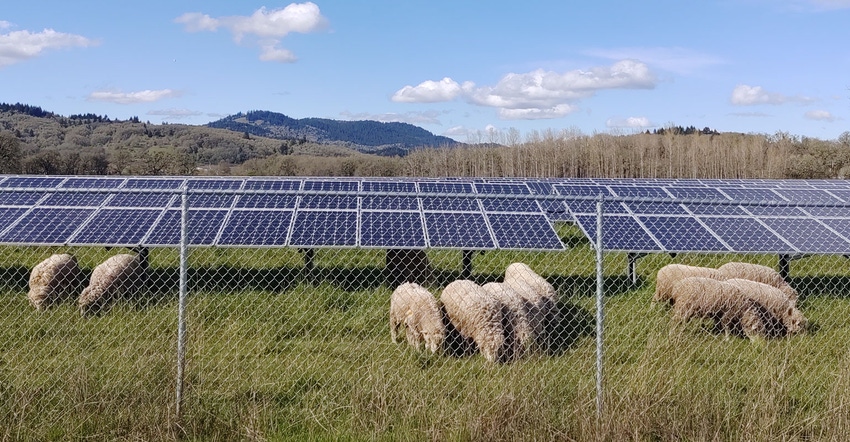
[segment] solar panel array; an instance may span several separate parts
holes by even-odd
[[[182,188],[188,195],[188,244],[197,246],[268,247],[300,247],[428,248],[562,250],[563,246],[546,212],[535,200],[516,198],[516,195],[531,195],[531,190],[521,181],[493,185],[473,180],[426,180],[302,178],[104,177],[54,177],[20,176],[0,176],[0,244],[53,245],[175,246],[180,243]]]
[[[637,252],[727,252],[795,254],[850,254],[850,182],[832,180],[569,179],[451,178],[312,178],[266,177],[261,178],[0,176],[0,244],[67,245],[120,245],[175,246],[180,242],[181,191],[185,188],[189,196],[189,244],[199,246],[252,247],[304,247],[424,248],[558,250],[564,248],[553,226],[558,221],[574,223],[595,243],[597,200],[604,197],[603,247],[607,250]]]

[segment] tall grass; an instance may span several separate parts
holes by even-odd
[[[654,272],[671,259],[662,255],[645,257],[640,263],[641,283],[632,287],[623,275],[625,257],[613,253],[606,259],[605,412],[597,419],[595,399],[594,268],[592,252],[584,246],[561,253],[493,252],[475,256],[473,280],[497,280],[509,262],[526,261],[555,284],[562,297],[561,351],[548,355],[533,355],[507,365],[488,364],[480,355],[458,358],[420,354],[405,345],[390,342],[386,319],[391,288],[381,282],[381,251],[319,250],[313,273],[302,270],[299,253],[291,250],[196,249],[192,251],[191,292],[188,308],[188,350],[184,416],[175,417],[176,263],[174,251],[153,250],[154,299],[119,303],[102,317],[82,318],[70,304],[37,314],[27,303],[25,271],[46,254],[42,248],[3,248],[0,252],[0,272],[4,277],[0,318],[0,440],[696,440],[841,440],[850,428],[850,351],[850,300],[846,299],[850,270],[841,259],[815,256],[794,262],[794,284],[820,283],[804,289],[801,307],[815,326],[810,334],[755,343],[713,335],[705,323],[673,327],[668,310],[650,302]],[[438,280],[430,287],[435,293],[461,270],[459,251],[428,252],[438,271]],[[766,261],[768,257],[681,255],[676,261],[714,265],[731,258]],[[81,248],[74,251],[88,269],[111,252]]]

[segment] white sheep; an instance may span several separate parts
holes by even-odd
[[[512,336],[507,336],[508,341],[514,343],[509,350],[508,359],[512,360],[521,358],[529,348],[533,348],[535,336],[532,329],[529,319],[528,302],[517,292],[509,286],[503,283],[490,282],[483,285],[482,288],[508,308],[511,314],[507,321],[510,323],[510,329],[505,331],[508,334],[512,333]]]
[[[443,304],[449,319],[461,336],[472,340],[486,359],[491,362],[507,362],[508,348],[511,344],[505,337],[505,322],[507,307],[485,291],[482,287],[469,280],[457,280],[445,287],[440,298]]]
[[[771,331],[775,334],[781,335],[786,333],[791,334],[799,333],[805,330],[808,324],[807,320],[801,311],[796,307],[795,303],[789,300],[784,292],[774,286],[746,279],[736,278],[725,281],[728,283],[734,285],[739,288],[744,296],[757,302],[761,305],[776,318],[778,322]]]
[[[513,263],[506,268],[504,283],[519,294],[526,302],[530,326],[534,337],[534,349],[545,349],[549,347],[549,329],[558,322],[557,303],[557,295],[553,286],[524,263]]]
[[[718,269],[726,279],[740,278],[759,282],[773,286],[781,290],[786,296],[789,301],[796,303],[798,296],[797,291],[789,284],[785,280],[777,271],[769,267],[757,264],[741,262],[732,262],[721,265]]]
[[[674,318],[678,321],[684,322],[694,318],[712,319],[715,324],[715,329],[722,328],[727,339],[732,334],[738,335],[743,334],[751,339],[766,335],[766,324],[769,320],[769,313],[756,302],[743,296],[740,289],[735,285],[716,279],[696,276],[684,278],[676,282],[671,289],[675,297],[676,301],[673,307]]]
[[[675,304],[676,300],[674,295],[673,286],[679,281],[685,278],[698,276],[720,280],[726,279],[720,271],[712,268],[693,266],[681,264],[670,264],[663,267],[657,272],[656,281],[656,288],[653,297],[653,301],[660,302],[665,302],[671,304]]]
[[[54,254],[37,265],[32,269],[29,280],[29,287],[28,298],[30,302],[38,311],[72,298],[80,280],[81,272],[75,257],[69,254]]]
[[[398,334],[401,328],[405,328],[407,341],[412,346],[420,350],[424,348],[433,353],[437,353],[442,350],[446,337],[446,328],[444,324],[441,309],[436,299],[428,290],[416,283],[405,283],[397,287],[391,296],[390,309],[390,329],[393,342],[398,342]]]
[[[137,291],[146,278],[147,264],[147,249],[139,249],[138,254],[120,254],[111,257],[93,269],[89,285],[82,292],[78,300],[78,304],[83,315],[97,313],[106,308],[114,301]]]

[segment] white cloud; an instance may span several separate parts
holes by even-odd
[[[166,119],[180,119],[187,118],[195,116],[199,116],[204,113],[198,111],[194,111],[187,109],[169,108],[171,109],[153,110],[149,111],[145,114],[155,116],[162,116]]]
[[[440,81],[425,81],[416,86],[406,86],[396,92],[392,97],[392,101],[413,103],[449,101],[461,97],[475,105],[498,108],[501,119],[529,119],[558,118],[575,111],[574,102],[595,95],[598,91],[614,89],[653,89],[657,80],[646,64],[633,60],[621,60],[609,66],[597,67],[586,70],[574,70],[561,73],[539,69],[528,73],[509,73],[493,86],[477,86],[471,82],[460,83],[447,77]]]
[[[463,126],[453,126],[441,134],[441,135],[456,139],[461,139],[468,136],[470,134],[470,130]]]
[[[0,30],[10,28],[12,27],[12,23],[11,23],[7,21],[0,20]]]
[[[416,86],[405,86],[394,94],[391,99],[395,102],[418,103],[429,103],[449,101],[453,100],[459,96],[462,92],[462,86],[447,76],[439,81],[428,80],[423,82]]]
[[[167,98],[172,98],[181,96],[182,92],[169,89],[163,89],[161,90],[145,90],[134,92],[100,91],[93,92],[87,97],[87,101],[99,101],[110,102],[118,104],[128,104],[154,102]]]
[[[627,118],[614,118],[606,120],[606,126],[610,128],[631,128],[640,129],[658,126],[645,117],[629,117]]]
[[[677,47],[658,47],[650,48],[629,47],[625,48],[605,49],[595,49],[584,52],[592,56],[616,60],[631,59],[640,61],[661,69],[683,75],[690,74],[708,67],[724,63],[724,60],[716,56],[700,53],[689,49]]]
[[[45,51],[49,50],[76,47],[87,47],[97,45],[96,41],[77,35],[58,32],[52,29],[46,29],[37,33],[32,33],[28,31],[15,31],[0,35],[0,68],[39,56]],[[7,21],[0,23],[0,29],[12,26]]]
[[[442,124],[438,118],[441,112],[435,111],[427,111],[423,112],[389,113],[376,114],[366,113],[360,113],[342,112],[339,114],[346,119],[354,121],[363,120],[370,120],[382,122],[398,122],[419,125],[423,124],[440,125]]]
[[[215,18],[198,12],[186,13],[178,17],[173,21],[183,24],[187,32],[215,31],[223,27],[232,33],[235,41],[240,44],[246,36],[252,36],[261,40],[257,43],[261,48],[260,60],[290,63],[296,61],[295,55],[287,49],[278,48],[282,38],[291,33],[309,33],[326,29],[328,22],[317,5],[311,2],[293,3],[283,8],[270,10],[262,7],[249,16],[230,16]]]
[[[830,122],[834,122],[837,118],[829,112],[824,110],[811,110],[804,114],[805,118],[813,120]]]
[[[804,103],[810,103],[817,100],[810,97],[800,96],[788,96],[778,93],[768,91],[759,86],[737,85],[733,91],[730,100],[733,105],[741,105],[741,106],[766,104],[777,105],[791,102]]]

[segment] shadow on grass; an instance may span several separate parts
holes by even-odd
[[[790,283],[797,291],[801,300],[813,295],[824,296],[839,298],[850,298],[850,277],[842,276],[807,276],[803,277],[795,277],[791,278]]]
[[[546,326],[547,333],[546,342],[549,354],[559,355],[571,348],[577,341],[583,337],[592,336],[595,334],[595,319],[592,313],[585,309],[572,303],[560,301],[557,305],[557,315],[550,319]]]

